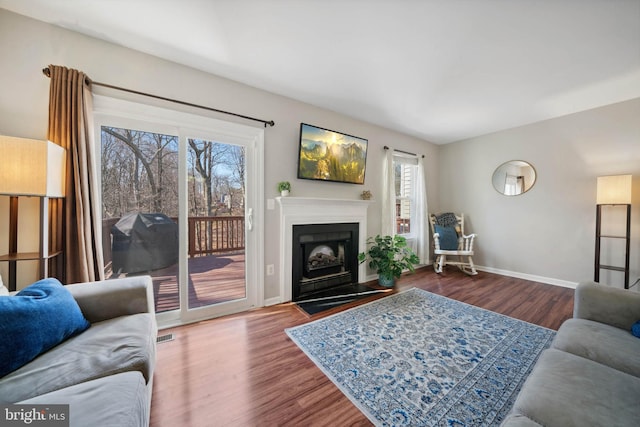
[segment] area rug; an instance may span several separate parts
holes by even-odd
[[[500,424],[512,406],[517,394],[540,354],[548,346],[555,335],[554,331],[414,288],[316,321],[286,330],[287,334],[367,417],[377,426],[491,426]]]

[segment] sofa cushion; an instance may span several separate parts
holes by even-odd
[[[640,378],[640,341],[632,336],[631,332],[598,322],[582,319],[569,319],[563,323],[552,343],[551,347],[583,357],[635,376]]]
[[[126,372],[86,382],[66,388],[48,393],[18,403],[21,404],[45,405],[58,404],[69,404],[69,427],[99,426],[104,427],[136,427],[148,425],[149,417],[149,398],[150,388],[146,386],[143,376],[138,372]]]
[[[76,384],[126,371],[140,371],[147,382],[152,378],[154,366],[157,330],[154,315],[147,313],[119,317],[92,324],[91,328],[79,335],[66,341],[40,356],[33,361],[0,379],[0,402],[13,402],[26,399]]]
[[[576,426],[636,426],[640,416],[640,406],[637,401],[640,394],[640,378],[636,377],[584,358],[554,349],[549,349],[544,351],[524,385],[514,404],[513,413],[523,415],[540,424],[548,427],[559,426],[565,427]]]
[[[90,324],[84,317],[78,305],[73,297],[58,280],[49,278],[39,281],[25,288],[13,296],[0,296],[0,334],[1,338],[0,343],[0,377],[9,373],[29,362],[41,354],[69,338],[89,328]]]

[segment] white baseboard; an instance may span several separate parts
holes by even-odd
[[[279,295],[278,297],[269,298],[264,300],[264,305],[265,307],[275,305],[282,303],[282,299]]]
[[[377,281],[378,279],[378,275],[376,274],[372,274],[374,275],[367,275],[364,280],[365,281],[361,280],[358,282],[362,284],[372,281]]]
[[[505,270],[490,267],[478,266],[476,264],[476,269],[478,270],[505,276],[523,279],[547,284],[569,288],[575,289],[579,283],[573,282],[552,278]]]

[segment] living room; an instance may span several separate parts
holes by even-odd
[[[467,231],[478,234],[475,262],[481,271],[574,289],[578,282],[593,278],[594,243],[596,220],[596,181],[599,176],[629,174],[633,176],[630,276],[632,285],[640,276],[640,210],[635,208],[640,200],[640,62],[637,39],[620,41],[630,55],[621,61],[618,73],[576,82],[574,87],[546,95],[545,103],[535,106],[545,118],[534,122],[516,121],[505,127],[439,144],[420,137],[278,94],[280,87],[261,89],[110,42],[109,35],[93,37],[0,8],[0,40],[2,87],[0,95],[0,134],[43,140],[47,132],[49,81],[40,71],[52,63],[78,69],[97,81],[271,120],[277,125],[264,129],[264,201],[278,197],[277,182],[291,181],[293,197],[358,199],[365,188],[373,193],[373,202],[368,210],[367,235],[377,235],[381,228],[382,165],[385,145],[424,156],[429,212],[465,212]],[[308,123],[369,139],[365,186],[299,180],[296,175],[300,123]],[[260,266],[275,265],[274,275],[262,274],[262,305],[275,305],[285,301],[281,291],[279,209],[264,208],[264,255]],[[508,160],[525,160],[534,166],[538,177],[533,189],[520,197],[506,197],[494,191],[490,178],[497,167]],[[35,269],[24,268],[17,272],[22,287],[37,280]],[[7,196],[0,197],[0,235],[6,235]],[[619,272],[603,274],[601,281],[623,288]],[[594,100],[590,107],[575,111],[568,107],[585,98]],[[635,12],[627,15],[637,20],[638,2],[618,2]],[[456,116],[482,115],[487,111],[453,111]],[[557,51],[549,46],[551,55],[569,55],[573,53]],[[0,241],[0,253],[7,252],[7,241]],[[0,275],[7,277],[6,265],[0,265]],[[525,54],[514,54],[514,61],[522,61]],[[614,30],[598,28],[595,35]],[[571,74],[575,68],[556,72]],[[114,96],[114,92],[102,90],[103,94]],[[488,112],[500,106],[487,105]],[[540,74],[557,70],[539,69]],[[596,9],[605,3],[594,1]],[[367,280],[376,276],[370,271]]]
[[[637,115],[640,102],[634,74],[623,76],[628,82],[619,83],[629,90],[620,95],[621,102],[471,138],[453,143],[439,145],[242,84],[3,10],[2,23],[4,89],[2,93],[2,134],[41,140],[46,133],[48,81],[41,73],[41,69],[52,63],[80,69],[93,79],[135,89],[274,120],[277,125],[265,131],[265,199],[276,198],[278,181],[293,182],[292,195],[302,197],[359,198],[362,186],[321,183],[296,179],[297,147],[299,124],[304,122],[368,138],[367,180],[363,189],[371,189],[375,199],[382,192],[380,180],[384,145],[425,155],[428,207],[433,212],[448,210],[468,214],[469,230],[479,234],[477,264],[497,272],[524,275],[542,281],[571,285],[592,274],[595,221],[596,177],[604,175],[633,174],[636,189],[640,170]],[[491,175],[500,164],[513,159],[526,160],[534,166],[539,177],[534,190],[523,197],[505,198],[491,187]],[[265,212],[265,241],[270,243],[263,263],[278,265],[278,248],[274,246],[279,240],[278,209]],[[631,282],[640,277],[640,230],[632,228],[631,249]],[[279,274],[264,277],[264,300],[279,298]],[[369,209],[368,235],[376,235],[380,229],[379,205]],[[632,224],[640,221],[640,211],[632,210]],[[634,204],[640,196],[634,190]]]

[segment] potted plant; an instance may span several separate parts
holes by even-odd
[[[284,197],[288,196],[290,191],[291,187],[290,183],[288,181],[278,182],[278,190],[281,194],[282,197]]]
[[[391,236],[382,236],[378,235],[367,239],[368,250],[359,254],[358,259],[361,264],[368,259],[369,261],[368,266],[377,272],[379,276],[378,280],[380,285],[387,287],[394,287],[395,279],[399,278],[405,269],[414,272],[414,264],[419,264],[419,259],[415,253],[408,247],[405,237],[399,235]]]

